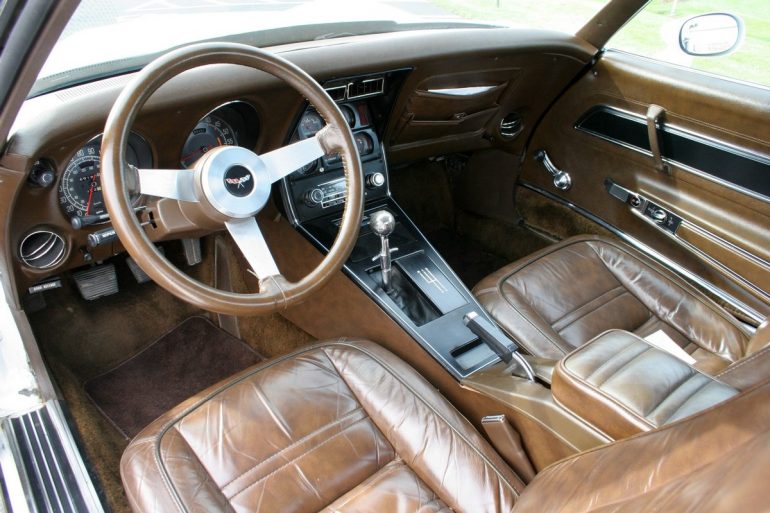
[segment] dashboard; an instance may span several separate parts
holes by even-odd
[[[528,32],[526,39],[510,29],[448,30],[382,34],[345,39],[305,42],[274,49],[320,81],[341,109],[353,133],[366,174],[366,202],[388,197],[387,164],[398,165],[433,156],[496,146],[519,154],[533,125],[557,91],[585,62],[587,53],[581,45],[546,33]],[[101,194],[99,146],[105,121],[119,93],[134,76],[131,72],[28,99],[22,108],[0,160],[0,206],[6,217],[0,272],[7,272],[14,292],[23,296],[66,272],[87,269],[125,251],[112,230]],[[242,66],[219,64],[189,70],[156,90],[134,121],[127,154],[128,163],[139,168],[185,169],[216,145],[239,145],[260,154],[315,134],[324,121],[299,93],[271,75]],[[272,197],[274,206],[296,225],[338,217],[344,205],[343,169],[337,156],[326,156],[294,172],[275,186]],[[152,228],[152,201],[140,196],[131,198],[151,240],[161,242],[168,235]],[[501,119],[516,112],[522,128],[511,137],[499,132]],[[450,92],[485,84],[485,89],[479,97],[456,97]],[[190,233],[184,237],[202,237],[205,233]]]

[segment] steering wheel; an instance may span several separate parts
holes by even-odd
[[[301,69],[277,55],[246,45],[222,43],[204,43],[189,46],[167,53],[146,66],[124,89],[116,101],[107,120],[101,147],[101,176],[104,198],[114,229],[125,248],[138,264],[155,282],[174,295],[205,310],[232,315],[250,315],[271,313],[302,301],[324,284],[341,268],[355,245],[362,217],[363,203],[363,177],[361,163],[351,131],[341,111],[320,85]],[[137,114],[148,99],[161,85],[180,73],[200,66],[223,63],[244,65],[269,73],[286,82],[311,102],[328,124],[315,136],[260,155],[242,147],[222,146],[208,151],[195,164],[193,169],[136,169],[126,164],[126,150],[129,133]],[[347,196],[338,234],[329,252],[315,269],[298,282],[289,282],[280,273],[255,218],[268,201],[272,184],[318,158],[336,152],[340,154],[345,174]],[[153,221],[164,234],[182,233],[192,227],[206,231],[227,229],[259,281],[259,292],[246,294],[215,289],[188,276],[166,259],[158,250],[142,227],[129,198],[128,188],[158,199],[156,205],[166,202],[165,214],[154,216]]]

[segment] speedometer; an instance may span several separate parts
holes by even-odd
[[[60,201],[66,214],[70,216],[99,215],[106,212],[103,201],[100,177],[100,157],[93,146],[88,146],[80,149],[70,161],[64,171],[60,186]]]
[[[59,184],[59,202],[65,214],[69,217],[106,214],[106,209],[103,200],[100,171],[100,158],[101,136],[98,136],[79,149],[66,165]],[[126,159],[127,163],[139,168],[152,168],[152,153],[146,141],[133,132],[129,134],[129,139],[126,151]],[[137,197],[132,195],[132,201],[136,201]]]

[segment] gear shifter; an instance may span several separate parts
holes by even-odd
[[[392,287],[392,276],[391,253],[398,250],[398,248],[390,248],[389,237],[395,229],[395,219],[392,213],[386,210],[380,210],[370,215],[370,226],[373,232],[380,237],[381,245],[381,249],[379,255],[373,258],[373,260],[379,259],[381,265],[382,283],[383,289],[388,293]]]

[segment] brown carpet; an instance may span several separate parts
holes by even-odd
[[[196,393],[262,360],[261,356],[244,343],[215,326],[207,318],[196,316],[187,319],[147,348],[112,370],[85,383],[85,390],[97,406],[122,434],[130,438],[159,416]]]

